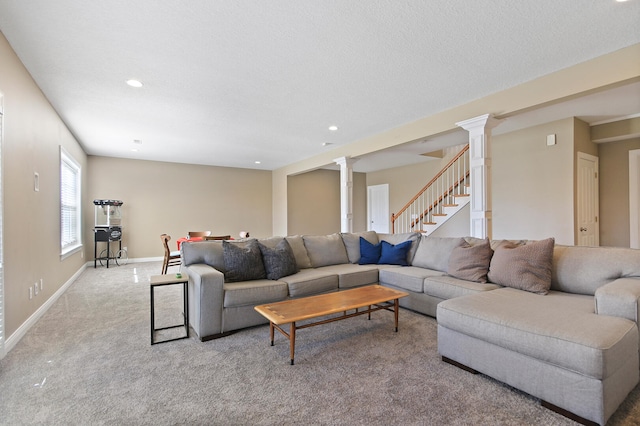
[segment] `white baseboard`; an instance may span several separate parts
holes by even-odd
[[[39,308],[10,336],[5,341],[5,355],[14,347],[34,324],[38,321],[77,278],[86,269],[87,265],[85,264],[66,282]]]
[[[93,260],[91,260],[82,265],[80,269],[66,282],[39,308],[10,336],[4,340],[4,348],[1,348],[0,359],[2,359],[24,336],[27,332],[48,310],[67,289],[79,276],[86,268],[93,267],[94,263]],[[161,262],[164,257],[151,257],[147,258],[141,258],[129,259],[129,263],[155,262],[156,261]]]

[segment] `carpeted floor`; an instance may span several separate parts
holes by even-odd
[[[442,362],[437,353],[435,319],[404,310],[400,311],[400,332],[393,332],[393,315],[377,311],[370,322],[364,316],[298,331],[295,366],[288,365],[288,341],[277,333],[275,347],[269,346],[267,325],[244,330],[224,338],[202,343],[193,338],[150,346],[148,276],[159,273],[160,263],[141,263],[109,268],[88,268],[0,363],[0,425],[42,424],[61,425],[195,425],[210,424],[231,425],[364,424],[441,425],[574,425],[571,421],[540,406],[538,400],[482,375],[473,375]],[[157,291],[157,327],[180,322],[181,298],[179,285]],[[637,387],[610,421],[610,425],[640,425],[640,391]]]

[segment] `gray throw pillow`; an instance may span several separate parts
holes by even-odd
[[[453,249],[449,258],[448,269],[447,271],[448,275],[461,279],[481,283],[486,283],[490,264],[493,253],[489,240],[487,239],[482,242],[473,245],[466,243]]]
[[[285,238],[283,239],[273,248],[268,247],[263,244],[259,243],[259,247],[262,254],[263,261],[267,279],[273,280],[277,280],[283,277],[294,274],[298,272],[296,261],[292,248]]]
[[[225,269],[224,274],[225,278],[225,282],[232,282],[253,280],[262,279],[266,276],[261,253],[257,240],[251,240],[242,246],[226,241],[222,241]]]
[[[501,285],[540,294],[548,294],[551,284],[554,243],[554,238],[530,242],[522,246],[508,241],[501,242],[495,249],[490,265],[488,276],[490,282]]]

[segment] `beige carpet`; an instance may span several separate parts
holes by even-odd
[[[437,353],[435,319],[405,310],[400,311],[400,331],[394,334],[392,314],[377,311],[370,322],[363,316],[297,332],[296,365],[289,366],[287,341],[277,334],[275,347],[269,346],[268,325],[247,329],[224,338],[203,343],[192,338],[151,346],[149,340],[149,299],[148,276],[160,272],[160,263],[130,264],[118,267],[87,269],[82,275],[0,363],[0,425],[42,424],[61,425],[199,425],[206,424],[237,425],[259,424],[378,425],[571,425],[575,423],[540,406],[536,399],[482,375],[473,375],[442,362]],[[158,327],[180,321],[181,308],[180,287],[174,286],[158,292],[157,309]],[[637,387],[610,421],[610,425],[640,425],[640,391]]]

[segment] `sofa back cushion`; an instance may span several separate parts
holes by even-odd
[[[412,241],[411,246],[407,254],[407,263],[410,265],[418,247],[420,236],[421,234],[417,232],[407,232],[409,233],[388,234],[382,233],[378,233],[378,238],[380,242],[385,241],[393,245],[397,245],[403,242],[408,241]]]
[[[554,238],[527,242],[527,244],[521,245],[508,241],[504,241],[496,246],[489,268],[488,277],[492,283],[527,291],[544,295],[548,293],[551,285],[552,266],[554,247]]]
[[[361,255],[360,250],[360,238],[363,238],[367,241],[373,245],[379,244],[378,236],[375,231],[365,231],[367,232],[353,233],[340,233],[347,252],[348,259],[350,263],[358,263],[360,259]]]
[[[201,264],[203,263],[213,267],[221,272],[224,272],[224,259],[223,254],[222,241],[217,241],[190,242],[185,242],[181,244],[181,248],[183,263],[187,266],[194,264]]]
[[[552,273],[551,289],[571,293],[594,295],[596,290],[600,287],[619,278],[627,278],[631,277],[640,278],[640,250],[627,248],[603,247],[588,247],[555,245]]]
[[[338,264],[345,264],[349,262],[346,250],[341,235],[336,233],[336,234],[321,236],[303,236],[304,244],[307,250],[308,255],[314,268]]]
[[[308,255],[303,239],[303,237],[299,235],[293,236],[287,236],[286,238],[294,254],[296,261],[298,269],[306,269],[312,267],[311,261]]]
[[[443,272],[448,272],[449,261],[450,255],[455,248],[462,246],[466,241],[462,238],[451,238],[447,237],[441,238],[422,235],[417,249],[411,264],[410,265]]]

